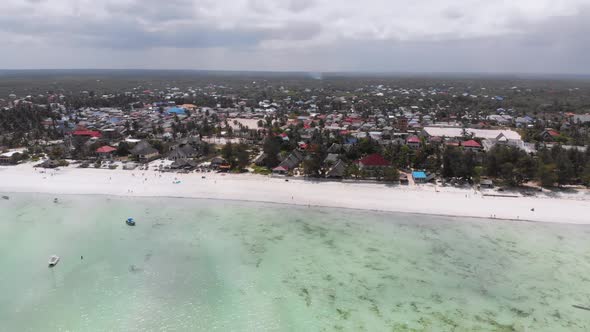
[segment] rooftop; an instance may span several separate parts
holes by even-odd
[[[423,171],[416,171],[412,172],[413,179],[426,179],[426,173]]]
[[[508,129],[497,129],[493,130],[489,129],[483,129],[465,128],[465,133],[481,139],[496,139],[501,133],[510,140],[519,140],[522,138],[518,132]],[[462,137],[464,133],[462,128],[429,127],[425,127],[424,130],[429,136]]]
[[[367,156],[359,160],[359,163],[365,166],[389,166],[391,165],[389,161],[388,161],[378,153],[376,153]]]
[[[113,147],[109,146],[104,146],[99,148],[95,151],[98,153],[110,153],[116,151],[117,149]]]

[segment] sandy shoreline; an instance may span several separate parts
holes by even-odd
[[[235,175],[230,174],[200,173],[180,174],[138,170],[130,171],[120,170],[65,168],[56,171],[35,169],[29,164],[10,167],[0,167],[0,191],[6,193],[91,194],[138,197],[172,197],[233,200],[313,206],[436,215],[487,218],[494,216],[498,219],[579,224],[590,224],[590,195],[586,193],[558,198],[540,197],[489,197],[475,191],[448,187],[421,186],[413,187],[366,183],[317,182],[290,179],[287,183],[284,179],[245,174]]]

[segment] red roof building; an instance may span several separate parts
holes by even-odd
[[[469,140],[467,141],[462,143],[462,147],[463,146],[467,148],[477,149],[481,149],[482,148],[481,144],[474,140]]]
[[[419,137],[415,136],[410,136],[407,140],[408,143],[415,143],[419,144],[421,142]]]
[[[547,129],[541,133],[541,138],[545,141],[555,141],[560,135],[560,133],[553,129]]]
[[[101,134],[99,131],[83,130],[77,130],[72,133],[73,136],[78,136],[83,137],[81,136],[91,137],[101,138]]]
[[[106,154],[111,153],[117,150],[116,148],[109,146],[104,146],[99,148],[95,151],[98,153],[101,153]]]
[[[420,138],[414,135],[407,138],[406,142],[408,146],[409,147],[413,149],[418,149],[420,146],[421,142]]]
[[[384,157],[377,153],[375,153],[367,156],[359,160],[358,163],[361,168],[364,167],[386,167],[391,166],[391,163],[384,158]]]

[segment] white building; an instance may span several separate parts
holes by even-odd
[[[519,133],[510,129],[481,129],[453,127],[452,128],[444,127],[425,127],[422,132],[425,137],[441,137],[461,139],[466,135],[482,140],[482,145],[485,151],[489,150],[497,144],[507,145],[516,147],[528,153],[535,153],[534,145],[526,143],[523,141]]]
[[[496,129],[492,130],[488,129],[483,129],[465,128],[465,134],[474,138],[485,139],[496,139],[501,135],[505,136],[509,140],[521,140],[521,136],[518,132],[508,129]],[[454,127],[450,128],[444,127],[424,127],[423,134],[428,137],[437,137],[460,138],[464,136],[464,129],[459,127]]]

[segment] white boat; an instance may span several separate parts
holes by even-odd
[[[49,260],[49,267],[53,267],[59,262],[60,258],[59,256],[53,255],[52,255]]]

